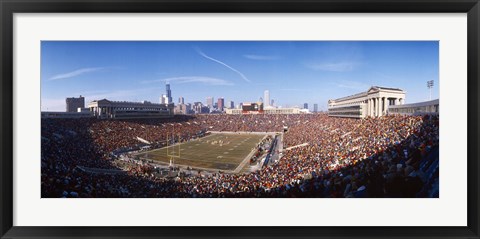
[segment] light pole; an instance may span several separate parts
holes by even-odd
[[[434,85],[434,80],[429,80],[431,81],[427,81],[427,87],[429,88],[430,94],[430,101],[431,99],[431,95],[432,89]]]

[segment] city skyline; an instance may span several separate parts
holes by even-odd
[[[318,104],[318,111],[327,110],[327,101],[368,90],[372,86],[379,86],[401,88],[407,92],[405,104],[428,100],[430,93],[425,82],[433,80],[432,99],[438,98],[438,41],[399,42],[363,41],[359,42],[327,41],[269,41],[265,42],[249,41],[210,41],[110,42],[80,41],[76,42],[42,41],[41,83],[42,111],[65,111],[65,98],[83,96],[86,104],[93,100],[103,99],[139,102],[145,100],[156,103],[166,91],[165,84],[169,82],[173,98],[184,97],[185,103],[204,102],[207,97],[222,98],[227,102],[255,102],[268,91],[268,97],[275,100],[275,105],[286,107]]]

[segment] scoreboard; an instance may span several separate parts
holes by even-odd
[[[243,103],[242,108],[242,113],[245,114],[254,114],[263,113],[263,103]]]

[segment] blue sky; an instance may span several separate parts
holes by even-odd
[[[215,100],[222,96],[226,102],[232,100],[236,103],[256,101],[263,96],[264,90],[270,90],[270,98],[283,107],[302,106],[306,102],[312,110],[314,102],[318,104],[320,110],[326,110],[328,100],[338,98],[368,90],[372,85],[400,88],[406,91],[406,103],[411,103],[429,100],[429,91],[426,86],[426,81],[435,80],[435,85],[432,91],[432,99],[438,98],[439,50],[438,41],[258,41],[113,41],[43,41],[41,47],[41,103],[42,111],[65,111],[65,97],[84,96],[87,103],[93,100],[106,98],[112,100],[141,101],[146,100],[158,103],[161,95],[165,93],[165,81],[170,82],[173,98],[176,104],[179,96],[183,96],[186,102],[206,101],[206,97],[213,96]]]

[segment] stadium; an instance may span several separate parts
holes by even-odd
[[[233,198],[237,197],[258,198],[320,198],[407,198],[411,197],[434,198],[439,196],[439,114],[386,114],[379,117],[368,116],[363,118],[332,117],[325,113],[301,114],[213,114],[177,115],[167,118],[144,118],[122,119],[89,117],[83,118],[42,118],[41,143],[41,198],[77,197],[88,198],[162,198],[166,197],[181,198]]]

